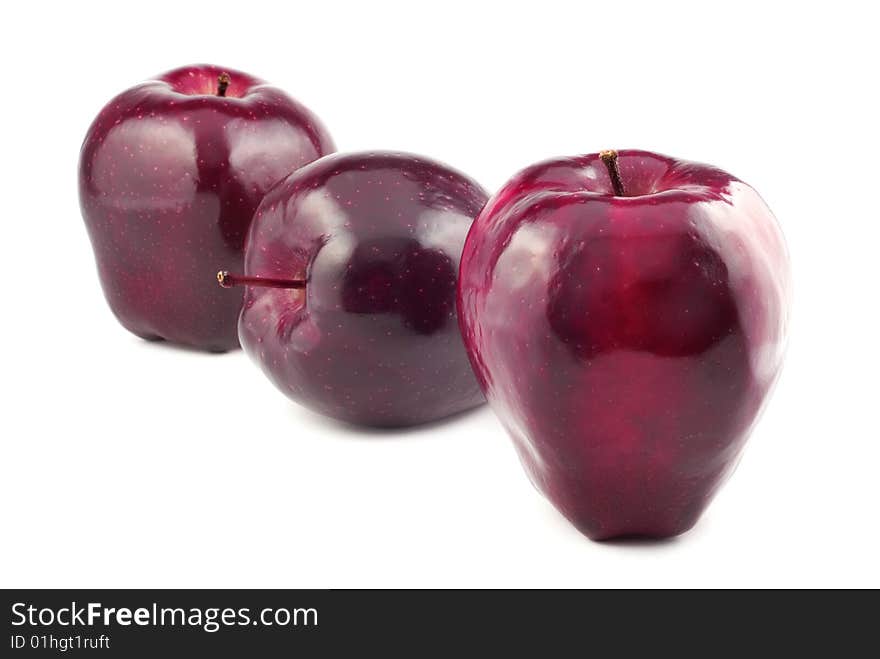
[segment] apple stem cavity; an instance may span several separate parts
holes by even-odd
[[[621,177],[618,162],[618,152],[615,150],[606,150],[599,153],[599,157],[606,166],[612,185],[615,196],[626,196],[625,191]]]
[[[252,286],[285,289],[304,289],[306,282],[302,280],[285,279],[256,276],[250,276],[231,274],[226,271],[221,271],[217,273],[217,280],[221,287],[226,288],[230,288],[238,286]]]
[[[225,97],[227,89],[230,83],[231,79],[228,73],[224,72],[218,76],[217,97]]]

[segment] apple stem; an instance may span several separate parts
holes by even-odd
[[[301,289],[305,288],[306,282],[302,280],[285,279],[255,276],[235,275],[225,271],[221,271],[217,273],[217,280],[221,287],[226,288],[231,288],[237,286],[253,286],[286,289]]]
[[[618,152],[614,150],[607,150],[600,152],[599,157],[606,166],[612,185],[615,196],[626,196],[620,173],[618,162]]]
[[[218,76],[217,96],[221,97],[225,97],[227,89],[230,83],[231,79],[228,73],[224,72]]]

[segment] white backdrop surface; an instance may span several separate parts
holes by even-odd
[[[543,2],[539,3],[413,2],[230,3],[6,3],[2,9],[0,180],[3,194],[2,438],[0,442],[0,587],[406,587],[880,586],[878,379],[878,243],[878,130],[876,22],[867,3]],[[796,297],[788,362],[770,407],[753,435],[740,468],[693,531],[663,543],[595,544],[582,537],[529,485],[503,430],[488,409],[410,432],[363,432],[313,414],[287,401],[240,352],[216,356],[142,342],[119,327],[103,300],[76,195],[76,163],[81,140],[93,116],[116,92],[165,70],[193,62],[211,62],[253,73],[287,90],[322,117],[341,150],[380,148],[422,152],[464,170],[493,190],[519,169],[541,158],[613,148],[644,148],[714,164],[752,183],[776,213],[790,242]]]

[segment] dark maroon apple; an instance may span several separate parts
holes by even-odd
[[[282,392],[312,410],[349,422],[373,426],[405,426],[437,419],[477,406],[484,400],[464,351],[456,314],[456,283],[461,250],[472,221],[487,200],[487,194],[476,182],[449,167],[420,156],[385,152],[333,154],[299,170],[268,193],[256,213],[246,249],[244,277],[220,272],[221,285],[248,284],[238,328],[243,347]]]
[[[473,225],[463,252],[460,274],[459,311],[464,340],[486,396],[508,430],[532,481],[581,532],[594,539],[630,536],[665,537],[682,533],[692,526],[735,465],[780,370],[787,335],[790,282],[788,254],[776,220],[756,192],[746,184],[716,168],[641,151],[624,151],[549,160],[522,171],[492,198]]]
[[[219,261],[240,268],[243,258],[243,245],[254,211],[267,190],[293,170],[335,149],[326,129],[310,111],[284,93],[247,74],[216,66],[193,66],[177,69],[125,91],[107,104],[90,127],[81,150],[79,173],[80,206],[94,248],[100,280],[110,307],[124,327],[143,338],[165,340],[218,352],[238,347],[236,324],[242,296],[222,292],[210,281]]]

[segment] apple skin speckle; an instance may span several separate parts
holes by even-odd
[[[247,74],[218,66],[198,65],[177,69],[127,90],[108,103],[93,122],[82,145],[79,166],[80,207],[93,246],[101,283],[110,307],[123,326],[145,339],[168,341],[210,351],[225,351],[239,347],[236,324],[242,295],[219,289],[214,278],[218,269],[241,270],[244,243],[254,211],[267,190],[297,168],[335,150],[329,134],[314,114],[284,93]],[[216,95],[218,79],[224,72],[230,76],[224,98]]]

